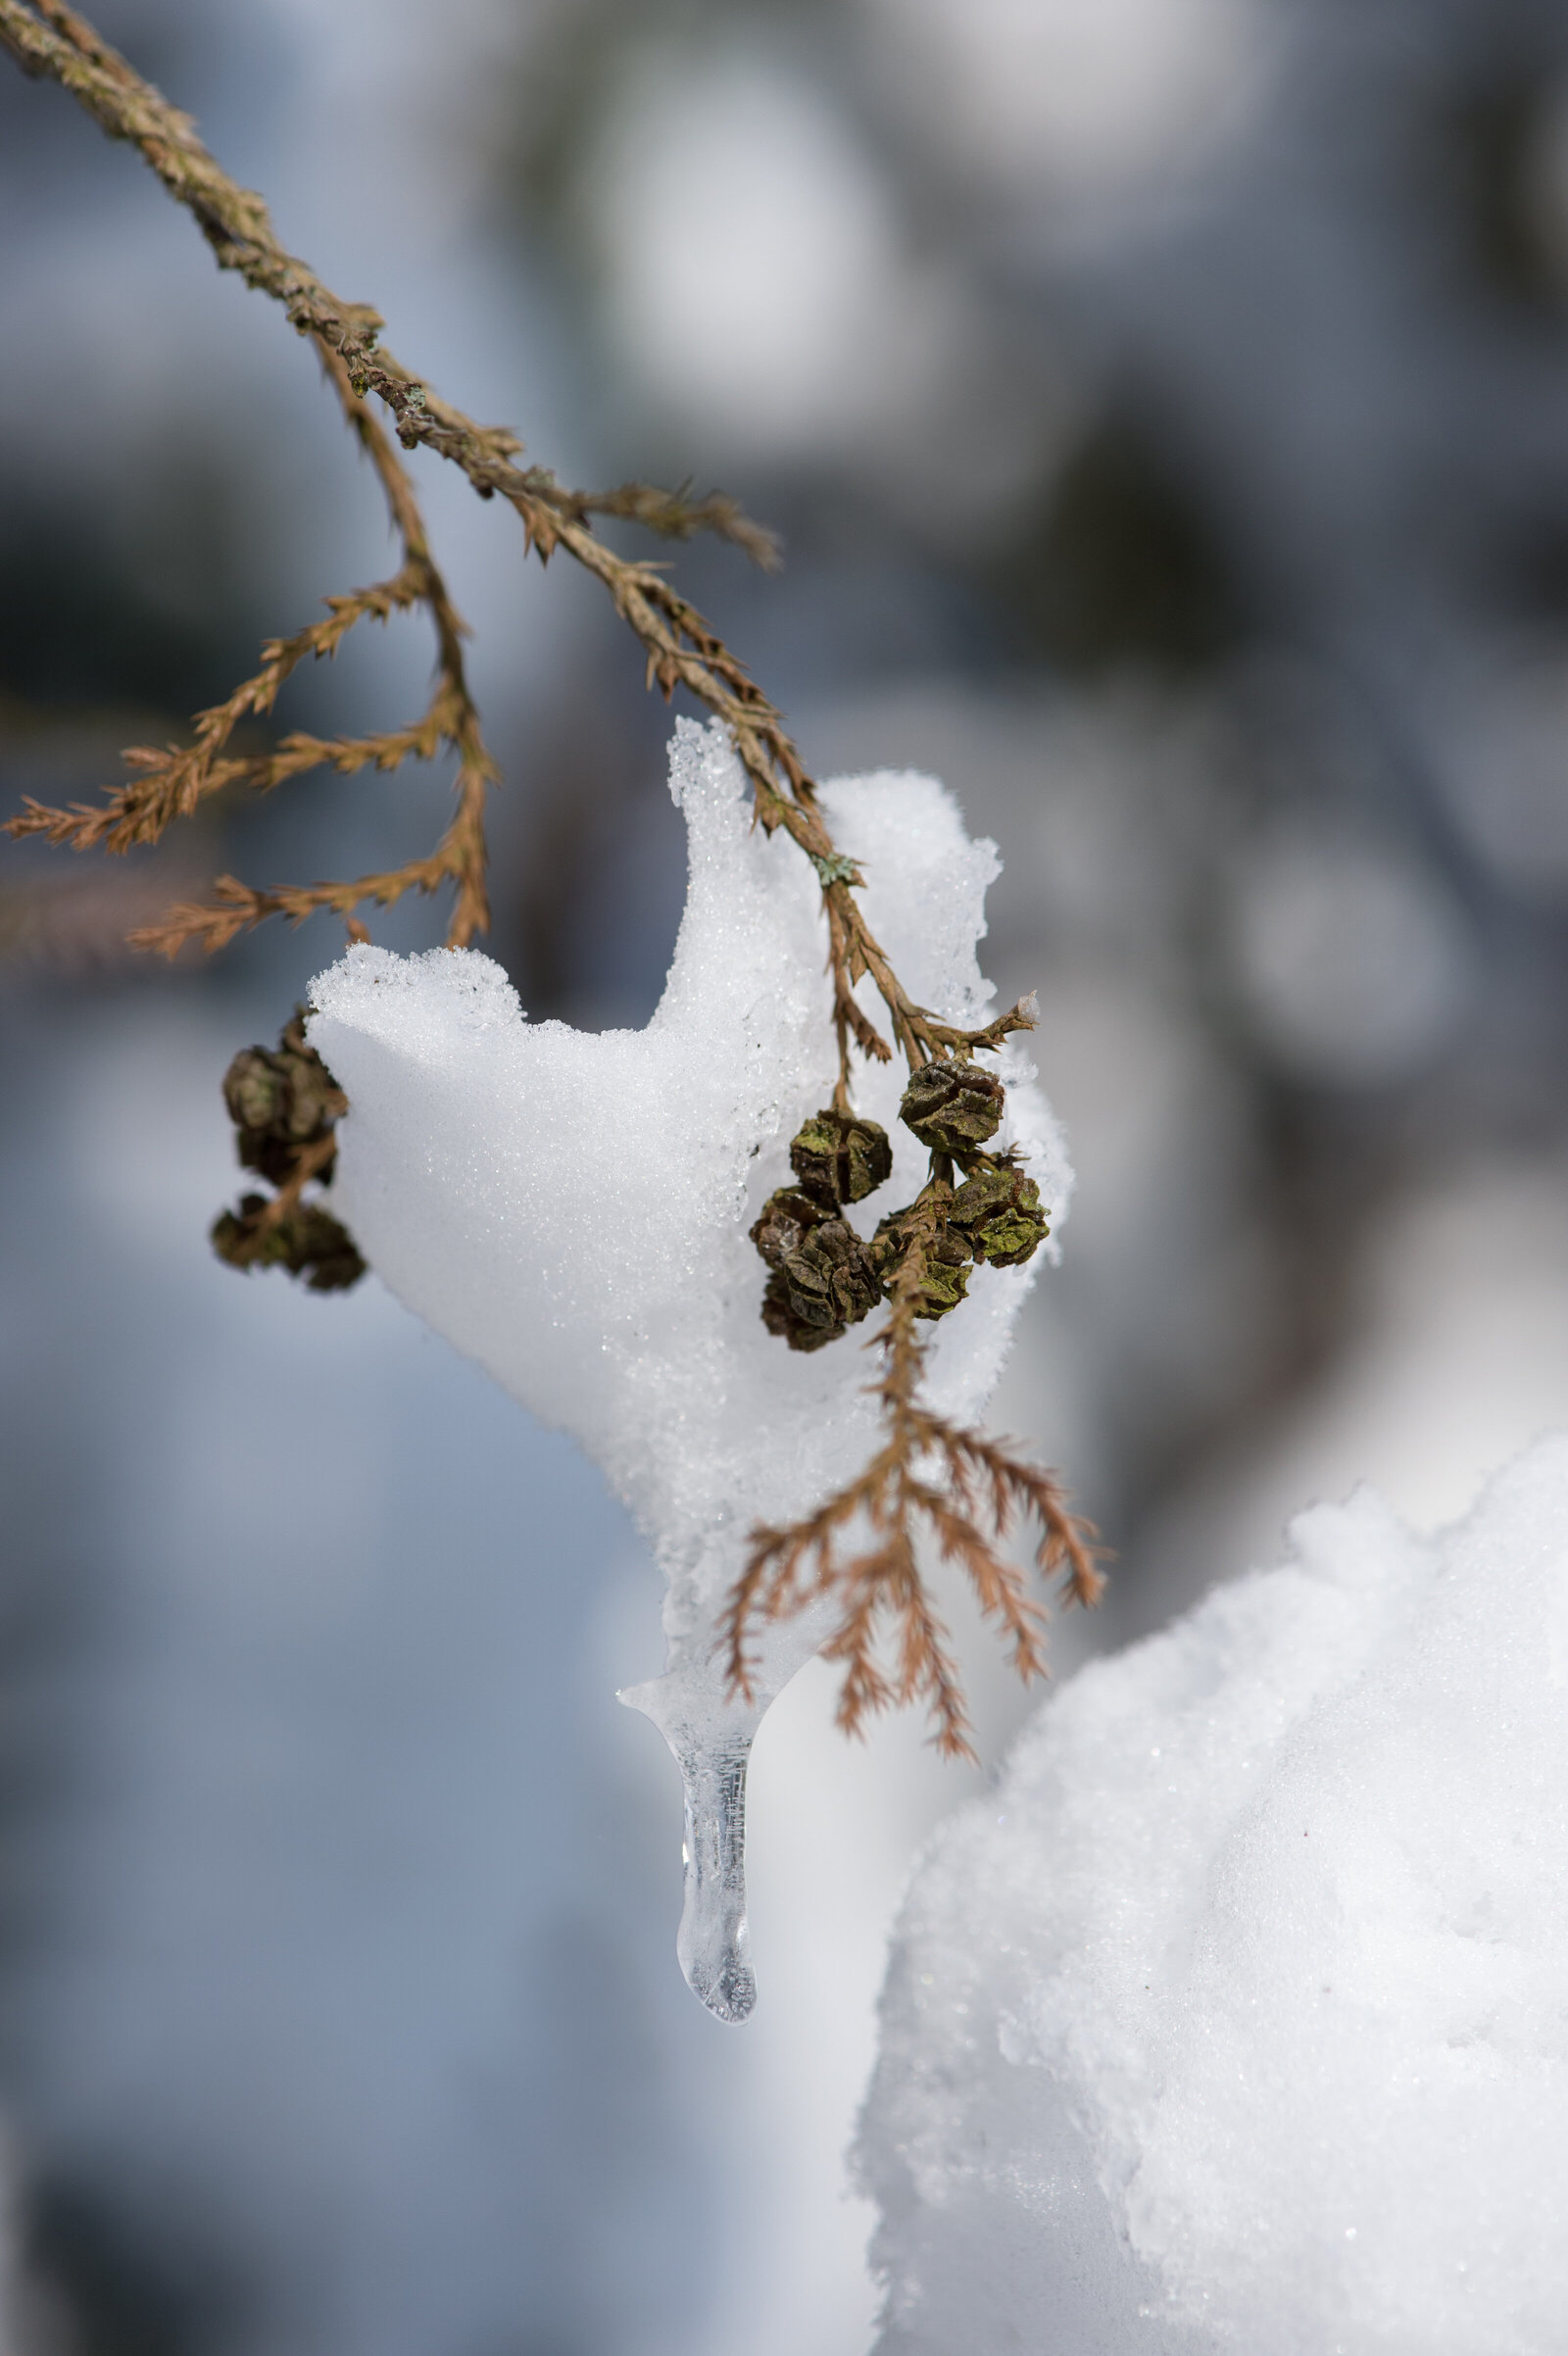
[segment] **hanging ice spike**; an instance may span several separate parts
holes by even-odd
[[[754,1693],[749,1701],[729,1693],[725,1672],[710,1646],[673,1645],[674,1664],[661,1677],[619,1693],[618,1699],[648,1716],[661,1731],[680,1770],[684,1791],[684,1902],[677,1939],[677,1956],[687,1984],[716,2019],[736,2024],[750,2017],[758,1991],[750,1959],[745,1870],[745,1815],[747,1775],[754,1739],[767,1708],[830,1634],[836,1613],[832,1598],[819,1598],[793,1620],[768,1629],[754,1670]]]
[[[676,1951],[687,1984],[716,2018],[737,2023],[749,2017],[756,2000],[756,1983],[750,1962],[745,1881],[745,1794],[751,1737],[737,1742],[699,1745],[678,1758],[684,1785],[684,1899]]]
[[[737,2024],[748,2018],[756,2002],[756,1983],[749,1956],[745,1873],[745,1811],[747,1768],[761,1706],[715,1703],[683,1688],[685,1682],[667,1677],[620,1693],[619,1699],[649,1716],[662,1731],[680,1770],[684,1789],[684,1894],[676,1953],[687,1984],[716,2019]]]

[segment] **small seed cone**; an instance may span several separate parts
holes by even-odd
[[[965,1297],[971,1256],[966,1241],[943,1216],[933,1224],[928,1196],[903,1211],[891,1214],[880,1223],[869,1250],[885,1297],[892,1301],[900,1279],[913,1255],[918,1271],[913,1314],[933,1321],[951,1312]]]
[[[783,1253],[764,1291],[762,1316],[769,1331],[784,1338],[793,1349],[810,1350],[843,1335],[849,1325],[860,1322],[878,1302],[881,1289],[864,1245],[845,1221],[826,1219],[807,1232],[797,1247]]]
[[[750,1231],[750,1238],[770,1269],[778,1269],[788,1254],[799,1250],[808,1233],[832,1217],[832,1212],[800,1188],[778,1189],[768,1200]]]
[[[790,1147],[790,1160],[802,1190],[828,1207],[860,1201],[887,1180],[892,1170],[892,1148],[886,1131],[878,1124],[833,1106],[818,1112],[799,1130]]]
[[[256,1045],[238,1053],[230,1063],[222,1084],[225,1103],[236,1129],[236,1148],[240,1163],[279,1185],[291,1175],[299,1150],[323,1136],[347,1107],[345,1099],[319,1056],[305,1041],[301,1016],[297,1011],[273,1052]]]
[[[224,1211],[215,1223],[210,1236],[216,1255],[236,1268],[282,1266],[295,1275],[306,1275],[311,1290],[349,1290],[366,1272],[366,1263],[342,1223],[318,1204],[296,1203],[270,1227],[263,1224],[268,1199],[254,1193],[243,1197],[237,1211]]]
[[[975,1259],[1002,1267],[1027,1262],[1050,1230],[1040,1203],[1038,1185],[1020,1170],[1004,1166],[978,1170],[955,1194],[951,1216],[955,1227],[963,1235]]]
[[[901,1118],[927,1150],[953,1154],[972,1153],[993,1136],[1000,1125],[1005,1098],[1004,1086],[994,1075],[969,1062],[943,1059],[926,1063],[914,1071],[901,1101]]]

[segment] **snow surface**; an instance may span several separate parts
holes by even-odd
[[[830,1094],[834,1066],[825,932],[815,876],[792,842],[754,827],[744,779],[724,732],[677,723],[670,787],[688,821],[689,894],[664,995],[646,1030],[581,1034],[557,1021],[529,1024],[502,968],[477,953],[438,951],[407,958],[363,945],[313,983],[310,1036],[349,1096],[333,1203],[391,1291],[542,1418],[572,1433],[604,1469],[653,1544],[667,1578],[665,1676],[626,1694],[664,1731],[688,1784],[688,1909],[680,1951],[691,1985],[727,2019],[750,2010],[740,1846],[745,1755],[761,1709],[825,1637],[832,1604],[764,1634],[755,1705],[726,1701],[713,1629],[755,1523],[796,1520],[859,1469],[877,1444],[870,1365],[857,1336],[812,1355],[789,1352],[760,1321],[763,1269],[746,1232],[769,1192],[789,1180],[788,1140]],[[995,1004],[976,962],[986,888],[1000,869],[994,844],[968,840],[953,798],[931,778],[887,772],[823,786],[822,802],[840,848],[864,864],[866,915],[914,998],[951,1023],[981,1024]],[[934,1332],[925,1392],[937,1409],[970,1421],[984,1409],[1034,1269],[976,1268],[965,1306]],[[1000,1144],[1017,1143],[1056,1225],[1071,1182],[1061,1141],[1020,1052],[1009,1046],[995,1061],[1010,1092]],[[857,1208],[862,1232],[920,1188],[927,1156],[896,1120],[904,1069],[862,1065],[856,1099],[896,1140],[891,1183]],[[713,1898],[703,1921],[693,1918],[693,1877]]]
[[[1490,1484],[1464,1522],[1419,1538],[1371,1490],[1298,1518],[1285,1567],[1222,1588],[1166,1632],[1082,1670],[1031,1721],[997,1791],[949,1820],[916,1874],[896,1939],[883,2005],[883,2049],[861,2132],[860,2170],[884,2210],[876,2255],[890,2286],[880,2356],[1246,2349],[1250,2356],[1544,2356],[1568,2336],[1568,1436],[1543,1439]]]

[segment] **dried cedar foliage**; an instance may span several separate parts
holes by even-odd
[[[192,722],[190,744],[128,749],[125,779],[97,805],[56,809],[31,801],[8,830],[82,850],[144,846],[227,785],[267,792],[310,771],[388,770],[451,748],[457,755],[456,810],[431,853],[401,867],[342,881],[260,888],[220,875],[209,900],[179,904],[131,937],[172,957],[189,944],[210,952],[270,917],[334,912],[362,939],[358,909],[452,886],[448,945],[464,946],[488,925],[484,802],[496,773],[465,677],[462,623],[431,555],[412,482],[392,441],[457,465],[480,497],[506,499],[541,560],[562,551],[597,578],[643,649],[649,685],[683,687],[728,727],[765,830],[783,826],[816,870],[827,926],[838,1075],[832,1107],[802,1133],[793,1206],[776,1196],[756,1237],[769,1264],[763,1315],[793,1349],[823,1348],[887,1301],[882,1399],[888,1442],[858,1481],[791,1532],[760,1531],[726,1618],[732,1683],[747,1687],[746,1628],[832,1586],[844,1594],[844,1618],[829,1650],[848,1666],[842,1719],[851,1728],[889,1699],[929,1698],[944,1748],[966,1747],[961,1700],[914,1561],[912,1529],[923,1518],[945,1553],[963,1561],[986,1608],[1004,1621],[1022,1673],[1039,1668],[1038,1612],[994,1546],[1020,1505],[1041,1516],[1043,1568],[1066,1570],[1071,1595],[1090,1601],[1098,1586],[1091,1540],[1050,1479],[920,1409],[917,1321],[947,1314],[961,1301],[972,1262],[1027,1258],[1045,1228],[1026,1177],[981,1151],[1001,1120],[1002,1085],[972,1060],[1033,1021],[1021,1004],[976,1032],[948,1027],[909,997],[868,926],[855,892],[862,877],[829,836],[810,778],[774,706],[661,567],[620,558],[593,529],[596,515],[618,515],[675,540],[712,531],[768,566],[777,547],[731,500],[631,483],[601,493],[565,490],[507,429],[475,423],[383,348],[379,315],[336,295],[275,237],[265,202],[226,175],[179,114],[64,0],[0,0],[0,43],[27,74],[62,83],[112,136],[131,143],[203,231],[219,264],[277,304],[316,349],[353,433],[377,473],[403,555],[390,579],[327,600],[327,617],[264,647],[259,669]],[[230,752],[239,721],[269,715],[285,681],[304,660],[329,659],[353,627],[416,606],[428,613],[438,649],[434,692],[417,720],[360,738],[319,739],[297,731],[260,757]],[[280,1172],[272,1199],[250,1195],[214,1229],[217,1249],[236,1265],[283,1264],[320,1288],[353,1282],[363,1263],[339,1224],[303,1189],[330,1178],[335,1110],[307,1137],[282,1139],[248,1118],[263,1067],[241,1055],[228,1076],[242,1138]],[[851,1042],[869,1058],[904,1055],[912,1072],[903,1117],[932,1152],[931,1179],[916,1202],[883,1220],[869,1246],[837,1213],[886,1179],[877,1146],[850,1109]],[[876,1668],[871,1636],[883,1612],[897,1626],[900,1667],[891,1678]],[[889,1039],[858,1003],[855,986],[868,974],[886,1011]],[[839,1546],[862,1517],[874,1543],[845,1564]],[[279,1057],[311,1053],[285,1033]]]
[[[751,1233],[771,1272],[763,1293],[763,1321],[795,1350],[814,1350],[840,1338],[882,1299],[888,1305],[881,1375],[872,1388],[881,1405],[887,1437],[862,1473],[796,1525],[755,1530],[748,1562],[721,1623],[731,1688],[750,1696],[754,1673],[748,1643],[757,1625],[789,1616],[830,1592],[841,1599],[839,1627],[822,1650],[846,1666],[837,1722],[853,1734],[878,1709],[925,1700],[944,1754],[973,1757],[962,1693],[946,1634],[920,1576],[917,1533],[966,1573],[984,1616],[999,1622],[1020,1677],[1043,1673],[1045,1613],[1019,1568],[1000,1550],[1016,1519],[1032,1514],[1041,1528],[1036,1566],[1048,1577],[1064,1574],[1067,1600],[1092,1605],[1102,1588],[1095,1530],[1070,1512],[1055,1478],[918,1403],[924,1350],[916,1329],[960,1305],[973,1264],[1021,1265],[1049,1232],[1036,1185],[1010,1157],[984,1151],[1003,1120],[1004,1087],[962,1054],[916,1065],[901,1104],[901,1118],[931,1153],[930,1176],[913,1203],[883,1217],[867,1246],[840,1214],[892,1174],[886,1133],[850,1113],[844,1094],[800,1131],[790,1151],[798,1185],[773,1194]],[[886,1627],[894,1661],[884,1668],[877,1649]]]

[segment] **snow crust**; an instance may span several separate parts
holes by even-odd
[[[1165,1633],[1081,1671],[1027,1727],[998,1790],[949,1820],[917,1871],[895,1942],[859,2166],[884,2210],[877,2254],[890,2285],[880,2356],[1244,2349],[1256,2356],[1548,2356],[1568,2333],[1568,1436],[1544,1439],[1490,1483],[1466,1520],[1434,1537],[1416,1536],[1369,1490],[1297,1519],[1285,1566],[1221,1589]]]
[[[601,1465],[654,1545],[670,1583],[666,1615],[672,1665],[707,1687],[712,1624],[755,1521],[796,1518],[865,1461],[875,1429],[859,1335],[808,1356],[790,1352],[760,1322],[763,1268],[745,1232],[769,1191],[789,1180],[787,1142],[804,1117],[827,1101],[834,1073],[825,934],[815,878],[794,844],[754,827],[742,773],[722,730],[677,722],[669,782],[689,827],[689,894],[664,995],[646,1030],[581,1034],[557,1021],[529,1023],[504,971],[482,954],[441,951],[409,957],[362,945],[313,983],[310,1036],[349,1096],[333,1203],[390,1289],[547,1423],[568,1429]],[[995,1004],[976,962],[986,888],[1000,869],[994,844],[968,841],[954,798],[932,778],[887,772],[824,785],[821,798],[840,848],[864,862],[867,916],[913,995],[949,1021],[983,1022]],[[969,1418],[979,1413],[999,1372],[1013,1319],[1035,1270],[977,1268],[966,1306],[936,1331],[928,1388],[933,1404]],[[1072,1184],[1060,1138],[1019,1051],[1007,1049],[995,1065],[1009,1087],[1007,1140],[1020,1141],[1056,1225]],[[922,1183],[926,1157],[897,1120],[903,1067],[859,1067],[857,1105],[885,1123],[897,1142],[893,1180],[854,1212],[865,1232]],[[763,1682],[773,1690],[820,1641],[810,1626],[773,1633]]]

